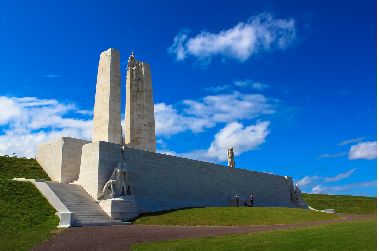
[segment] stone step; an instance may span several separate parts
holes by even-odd
[[[93,212],[95,213],[89,212],[76,212],[77,217],[79,214],[79,216],[82,215],[88,215],[99,216],[108,215],[104,212],[105,213],[99,213]]]
[[[76,227],[85,226],[104,226],[121,225],[131,225],[131,223],[129,222],[114,222],[102,223],[96,222],[98,223],[94,222],[96,223],[88,222],[75,222],[73,226],[78,226]]]
[[[76,220],[76,223],[110,223],[121,222],[120,220],[116,220],[104,219],[90,219],[86,220]]]
[[[76,214],[76,220],[73,226],[89,226],[104,225],[125,224],[118,220],[114,220],[107,214],[104,211],[100,206],[80,185],[66,184],[56,183],[50,182],[46,182],[51,189],[68,209]]]

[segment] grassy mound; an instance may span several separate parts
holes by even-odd
[[[337,195],[315,194],[309,194],[303,193],[302,196],[303,200],[311,207],[318,210],[327,209],[334,209],[336,213],[344,214],[359,215],[377,215],[377,197],[349,196],[351,195]]]
[[[26,178],[27,179],[44,179],[48,181],[52,181],[51,180],[46,173],[38,163],[35,159],[23,159],[12,157],[6,157],[0,156],[0,179]]]
[[[207,237],[158,242],[145,243],[132,245],[130,250],[137,251],[142,250],[146,251],[151,250],[179,250],[183,251],[190,250],[281,250],[285,251],[296,250],[350,250],[354,251],[359,250],[376,250],[377,240],[377,219],[369,219],[365,220],[360,220],[345,222],[288,229],[262,232],[257,232],[245,234],[225,235],[213,237]]]
[[[51,180],[35,160],[14,158],[12,157],[0,157],[0,236],[1,244],[0,250],[28,250],[54,235],[59,223],[59,217],[55,216],[56,210],[50,205],[46,199],[32,183],[26,182],[10,181],[9,179],[17,177],[22,178]]]
[[[179,210],[173,210],[143,214],[136,218],[131,220],[132,224],[159,225],[171,225],[194,226],[231,226],[254,225],[262,225],[285,224],[310,222],[339,219],[344,217],[310,210],[288,208],[262,207],[238,207],[210,207],[208,208],[195,208]]]

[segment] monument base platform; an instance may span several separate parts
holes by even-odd
[[[128,220],[136,217],[139,215],[138,210],[137,204],[135,200],[133,195],[128,195],[130,196],[123,196],[119,198],[114,198],[100,201],[99,204],[108,215],[115,220],[127,221]]]

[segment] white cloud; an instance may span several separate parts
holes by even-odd
[[[184,100],[182,103],[190,107],[183,110],[188,114],[191,114],[200,117],[208,118],[212,121],[219,122],[223,122],[227,123],[241,119],[251,119],[263,114],[270,114],[275,113],[273,105],[269,104],[267,98],[259,94],[242,94],[238,92],[234,92],[233,94],[222,94],[214,96],[207,96],[200,102],[192,100]]]
[[[317,175],[310,177],[308,175],[306,176],[302,179],[296,182],[296,185],[297,183],[299,187],[304,186],[306,186],[312,183],[313,181],[318,179],[322,179],[323,178]]]
[[[361,142],[364,138],[365,137],[361,137],[357,138],[348,140],[346,140],[336,145],[339,145],[337,146],[345,145],[350,143]]]
[[[222,94],[204,97],[204,98],[198,101],[192,100],[185,100],[181,103],[186,107],[180,110],[175,109],[172,105],[167,105],[163,103],[157,104],[155,106],[156,134],[158,136],[170,137],[172,135],[189,130],[193,132],[200,132],[204,131],[204,128],[212,128],[218,123],[229,123],[246,119],[252,119],[264,114],[271,114],[275,112],[273,105],[269,103],[269,100],[262,95],[258,94],[242,94],[238,92],[234,92],[233,94]]]
[[[377,142],[375,141],[373,142],[363,142],[352,146],[349,152],[349,159],[365,159],[369,160],[377,158]]]
[[[230,87],[230,85],[224,85],[222,86],[213,87],[205,88],[201,89],[204,91],[210,91],[217,92],[222,91]]]
[[[311,192],[309,193],[312,194],[327,194],[332,195],[350,191],[355,188],[362,187],[370,187],[377,186],[377,182],[376,180],[374,181],[361,181],[352,183],[348,183],[343,185],[329,186],[323,187],[320,185],[313,187]]]
[[[252,88],[255,89],[262,90],[270,87],[269,86],[269,85],[262,83],[253,83]]]
[[[0,137],[0,153],[2,155],[15,153],[19,156],[24,157],[35,157],[37,150],[38,144],[60,137],[71,137],[90,140],[92,136],[92,120],[82,120],[62,117],[71,112],[76,113],[78,110],[75,105],[60,103],[56,100],[40,99],[33,97],[15,98],[2,96],[0,99],[0,109],[2,112],[2,116],[0,116],[0,123],[3,134]]]
[[[318,180],[322,180],[322,183],[336,182],[337,181],[346,178],[350,177],[352,173],[357,169],[355,168],[350,170],[346,173],[341,173],[335,176],[331,177],[325,177],[316,175],[311,177],[307,175],[303,179],[299,180],[295,180],[295,184],[296,182],[299,186],[300,187],[307,188],[312,186],[316,186],[314,185],[321,182]],[[315,189],[319,189],[321,188],[316,188],[318,187],[318,185]]]
[[[256,16],[252,16],[247,22],[240,22],[235,27],[215,33],[204,31],[194,37],[187,40],[190,30],[186,29],[181,30],[175,38],[172,46],[168,49],[169,53],[176,54],[177,60],[181,60],[190,55],[194,56],[201,60],[210,60],[212,56],[220,55],[227,57],[236,59],[242,62],[247,60],[251,55],[265,51],[269,51],[275,49],[285,49],[296,40],[296,31],[295,22],[293,18],[287,20],[283,19],[275,19],[271,14],[265,13]]]
[[[253,80],[247,79],[245,80],[236,80],[234,81],[234,85],[241,87],[249,87],[249,85],[252,89],[259,90],[263,90],[270,87],[270,86],[264,83],[256,82],[251,81]]]
[[[355,168],[350,170],[346,173],[342,173],[337,175],[333,177],[328,177],[323,180],[326,182],[333,182],[346,178],[350,177],[350,175],[357,169]]]
[[[212,161],[216,160],[221,161],[227,161],[227,151],[229,147],[233,146],[235,156],[238,156],[244,152],[252,150],[256,148],[260,145],[265,142],[265,138],[270,132],[268,129],[270,122],[266,121],[262,122],[258,120],[256,124],[257,125],[253,125],[244,127],[243,124],[235,122],[228,124],[215,135],[214,140],[209,148],[209,149],[196,150],[192,152],[188,153],[179,154],[179,156],[194,159],[208,161]],[[236,161],[236,167],[238,164]]]
[[[52,78],[62,76],[60,75],[43,75],[43,77],[48,77]]]
[[[250,85],[254,82],[252,80],[248,79],[244,80],[236,80],[234,81],[234,85],[242,87],[245,87]]]
[[[173,151],[167,150],[169,149],[157,149],[156,152],[159,153],[173,156],[177,156],[177,153]]]
[[[317,157],[317,159],[325,158],[330,157],[337,157],[344,156],[350,154],[347,152],[339,152],[341,153],[328,154],[324,154]]]
[[[370,193],[356,193],[355,196],[362,196],[366,197],[370,195]]]
[[[185,48],[183,47],[183,43],[186,39],[189,32],[190,34],[191,30],[189,29],[183,28],[185,29],[180,30],[180,32],[176,35],[174,39],[174,43],[168,50],[169,53],[176,54],[177,58],[177,60],[182,60],[186,57],[185,53],[186,54]]]

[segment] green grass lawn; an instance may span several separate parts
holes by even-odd
[[[271,207],[267,208],[263,207],[238,207],[210,207],[206,208],[195,208],[179,210],[174,210],[166,211],[144,214],[132,220],[131,219],[132,224],[159,225],[171,225],[194,226],[231,226],[254,225],[290,224],[294,223],[313,222],[318,221],[338,219],[342,218],[341,216],[308,210],[289,208],[281,208]]]
[[[345,222],[288,229],[280,230],[259,232],[244,234],[222,235],[222,236],[175,240],[171,241],[156,242],[137,244],[130,246],[133,251],[163,250],[167,251],[174,250],[188,251],[197,250],[279,250],[287,251],[291,250],[323,250],[327,251],[334,250],[350,250],[354,251],[359,250],[377,250],[377,219],[368,219],[366,220],[360,220]]]
[[[303,199],[307,204],[313,208],[318,210],[325,209],[334,209],[336,213],[358,215],[377,215],[377,197],[350,196],[348,195],[336,195],[314,194],[309,194],[303,193],[302,195]]]
[[[29,178],[51,180],[35,160],[14,158],[12,157],[0,157],[0,243],[0,250],[27,250],[41,243],[55,234],[59,223],[59,217],[55,216],[56,210],[50,205],[46,199],[32,183],[26,182],[10,181],[9,179],[17,177],[22,178]]]

